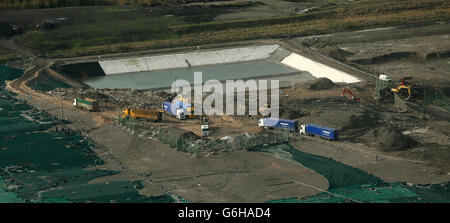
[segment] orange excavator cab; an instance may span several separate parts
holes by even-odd
[[[349,94],[350,95],[352,100],[355,100],[359,102],[360,100],[360,98],[359,97],[354,95],[350,90],[343,88],[342,97],[345,97],[345,93]]]

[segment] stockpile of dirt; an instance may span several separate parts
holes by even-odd
[[[361,142],[371,147],[375,147],[381,151],[388,152],[406,150],[418,144],[416,141],[408,136],[402,134],[400,130],[394,126],[388,125],[389,126],[384,126],[371,130],[361,137]]]
[[[331,79],[325,78],[320,78],[310,83],[309,88],[311,90],[324,90],[332,88],[336,86],[337,85],[330,80]]]
[[[108,108],[113,109],[121,108],[130,107],[138,109],[156,109],[160,108],[163,101],[171,101],[175,96],[175,94],[161,91],[147,90],[119,89],[103,89],[81,88],[57,88],[47,92],[48,93],[62,98],[66,100],[72,100],[75,98],[89,98],[94,99],[99,101],[101,105],[100,107],[104,109]]]
[[[378,102],[384,104],[393,104],[394,102],[394,94],[389,87],[382,88],[379,92]]]
[[[334,45],[331,45],[325,42],[317,41],[313,43],[312,42],[312,47],[317,49],[317,50],[323,54],[338,60],[341,61],[345,62],[347,56],[353,55],[353,53],[343,50],[340,48]]]

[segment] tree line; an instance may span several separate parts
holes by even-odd
[[[87,6],[110,5],[142,5],[146,6],[164,4],[178,4],[194,2],[206,2],[212,0],[0,0],[0,8],[54,8],[60,7],[79,6]]]

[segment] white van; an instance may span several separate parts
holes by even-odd
[[[387,75],[382,74],[380,75],[379,76],[379,80],[381,80],[391,82],[392,81],[390,77]]]

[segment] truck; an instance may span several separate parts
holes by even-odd
[[[338,136],[338,131],[335,129],[315,124],[302,124],[300,127],[300,134],[302,134],[306,135],[313,136],[317,135],[323,138],[330,140],[336,140]]]
[[[283,119],[279,118],[267,117],[268,118],[263,118],[259,119],[258,125],[261,127],[270,128],[270,129],[275,128],[285,128],[291,130],[289,131],[297,132],[298,130],[298,122],[294,120]]]
[[[379,76],[379,80],[390,82],[392,81],[390,77],[387,75],[382,74],[380,75]]]
[[[177,117],[177,119],[183,120],[184,119],[188,118],[192,118],[195,116],[194,113],[194,109],[191,105],[191,104],[180,102],[182,101],[175,101],[174,103],[170,102],[163,102],[162,105],[162,109],[170,114],[171,114]]]
[[[155,110],[143,110],[127,108],[128,109],[123,110],[122,114],[122,118],[124,119],[128,117],[136,118],[139,119],[143,119],[156,122],[162,120],[162,111],[158,110],[154,111]]]
[[[177,117],[177,119],[178,119],[182,120],[186,118],[185,112],[183,108],[181,108],[175,104],[174,104],[170,102],[163,102],[162,105],[162,109],[170,114],[171,114]]]
[[[207,116],[202,115],[201,118],[201,130],[202,136],[209,136],[210,134],[210,130]]]
[[[88,98],[75,98],[73,102],[74,107],[80,109],[90,111],[98,111],[98,103],[96,100]]]

